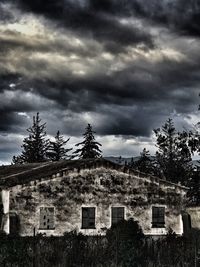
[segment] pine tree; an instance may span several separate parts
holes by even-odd
[[[21,155],[17,155],[19,156],[13,156],[12,160],[12,164],[17,165],[25,163],[24,162]]]
[[[140,152],[140,157],[137,161],[133,162],[131,167],[136,169],[140,171],[141,172],[149,174],[154,174],[154,171],[155,167],[154,169],[153,159],[152,159],[150,154],[148,150],[147,151],[145,147],[141,153]]]
[[[129,167],[134,168],[134,162],[135,162],[133,158],[133,156],[128,164]]]
[[[93,158],[97,158],[101,157],[101,152],[102,152],[99,148],[100,145],[101,147],[101,144],[95,141],[94,133],[95,133],[92,129],[92,127],[89,123],[86,128],[86,130],[84,134],[83,133],[84,139],[84,141],[80,143],[76,144],[76,146],[82,146],[82,148],[76,150],[73,154],[74,154],[80,158],[82,159]]]
[[[122,156],[119,156],[118,160],[117,158],[117,163],[121,165],[123,161]]]
[[[65,148],[65,146],[70,139],[69,137],[67,140],[64,140],[63,136],[61,136],[59,131],[58,131],[55,137],[55,141],[50,141],[50,143],[48,153],[48,158],[49,158],[53,161],[57,161],[68,158],[70,157],[67,154],[68,152],[72,150],[72,148]]]
[[[157,147],[160,149],[156,153],[156,159],[158,167],[160,171],[160,175],[165,177],[167,180],[171,180],[173,182],[181,182],[186,185],[192,173],[192,164],[191,153],[188,144],[188,134],[185,132],[177,132],[174,126],[172,119],[168,119],[161,129],[154,130],[157,140]]]
[[[13,163],[28,163],[43,162],[47,160],[47,159],[46,155],[49,144],[49,140],[46,139],[46,130],[45,132],[46,127],[46,123],[41,123],[41,120],[39,116],[39,111],[36,116],[33,116],[33,125],[29,128],[27,130],[29,134],[30,135],[23,140],[22,150],[22,154],[16,157],[13,157]]]
[[[200,155],[200,123],[196,123],[198,124],[194,125],[193,130],[188,133],[188,137],[189,141],[188,144],[190,148],[192,155],[195,151],[196,152]]]
[[[190,204],[193,205],[199,206],[200,202],[200,167],[198,166],[197,165],[194,169],[193,174],[187,185],[189,186],[189,190],[187,194],[188,199]]]

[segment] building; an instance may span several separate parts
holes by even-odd
[[[150,176],[111,162],[104,159],[97,159],[95,160],[80,160],[53,162],[33,164],[4,166],[0,167],[1,209],[1,229],[7,233],[17,233],[23,236],[31,236],[35,234],[44,233],[48,236],[51,235],[62,235],[66,232],[76,230],[87,235],[105,234],[106,230],[119,221],[131,218],[138,221],[145,235],[163,235],[167,233],[170,228],[179,235],[183,234],[183,228],[182,213],[185,207],[185,198],[187,189],[179,184],[174,184],[156,177]]]

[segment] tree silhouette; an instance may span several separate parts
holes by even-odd
[[[188,139],[188,135],[185,131],[181,132],[177,132],[174,126],[172,119],[168,119],[161,129],[154,130],[157,140],[157,147],[160,149],[156,153],[156,160],[160,171],[160,175],[173,182],[181,182],[186,185],[192,173],[192,161],[190,149],[188,144],[189,140]]]
[[[101,157],[101,152],[102,152],[99,148],[100,145],[101,147],[101,144],[95,141],[94,133],[95,133],[92,129],[92,127],[89,123],[86,128],[86,130],[84,134],[83,133],[84,139],[84,141],[80,143],[76,144],[76,146],[82,146],[82,148],[76,150],[73,154],[75,154],[75,156],[77,156],[82,159],[93,158],[97,158]]]
[[[191,205],[195,205],[199,206],[200,202],[200,167],[198,166],[197,165],[194,169],[193,174],[191,178],[188,183],[189,189],[187,193],[188,198],[189,202]]]
[[[67,140],[64,140],[63,136],[61,136],[59,131],[58,131],[55,137],[55,141],[50,141],[50,143],[47,155],[49,156],[47,157],[53,161],[58,161],[64,159],[69,158],[68,153],[68,152],[72,150],[72,148],[65,148],[65,146],[70,139],[69,137]]]
[[[27,129],[29,136],[27,137],[23,140],[22,149],[22,154],[16,157],[14,155],[13,159],[13,163],[17,164],[20,163],[28,163],[43,162],[47,160],[47,150],[49,146],[49,140],[46,139],[46,123],[41,123],[41,120],[39,116],[39,111],[36,116],[33,116],[33,123],[31,127]]]
[[[148,150],[147,151],[145,147],[141,153],[140,152],[140,157],[136,162],[132,161],[132,165],[130,167],[134,168],[140,171],[141,172],[147,173],[150,174],[154,174],[155,170],[154,164],[153,164],[154,162]]]

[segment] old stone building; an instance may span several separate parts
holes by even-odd
[[[62,161],[53,163],[31,164],[16,166],[0,166],[1,208],[1,229],[7,233],[18,233],[23,236],[27,235],[31,236],[38,233],[44,233],[47,235],[62,235],[66,232],[76,230],[88,235],[105,234],[106,230],[113,224],[121,220],[132,218],[140,224],[144,233],[150,235],[165,235],[170,228],[178,234],[183,234],[183,226],[182,215],[185,205],[186,188],[155,177],[146,175],[128,168],[103,159],[96,160],[84,160]]]

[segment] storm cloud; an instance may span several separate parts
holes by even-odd
[[[200,1],[194,0],[185,2],[178,0],[146,1],[132,0],[87,0],[27,1],[23,0],[13,1],[0,1],[0,117],[0,135],[15,138],[17,145],[26,133],[26,129],[31,123],[32,116],[39,111],[43,120],[47,122],[49,135],[54,135],[58,128],[67,137],[71,137],[71,144],[80,139],[85,126],[88,122],[92,124],[104,146],[104,155],[119,153],[119,149],[113,149],[116,145],[123,150],[120,154],[129,156],[140,151],[142,146],[152,147],[152,130],[160,126],[169,117],[173,117],[179,128],[184,127],[192,127],[198,116],[198,99],[200,80],[200,32],[199,25]],[[10,160],[11,155],[17,152],[16,145],[12,147],[9,140],[7,153],[5,143],[1,151],[3,161]]]

